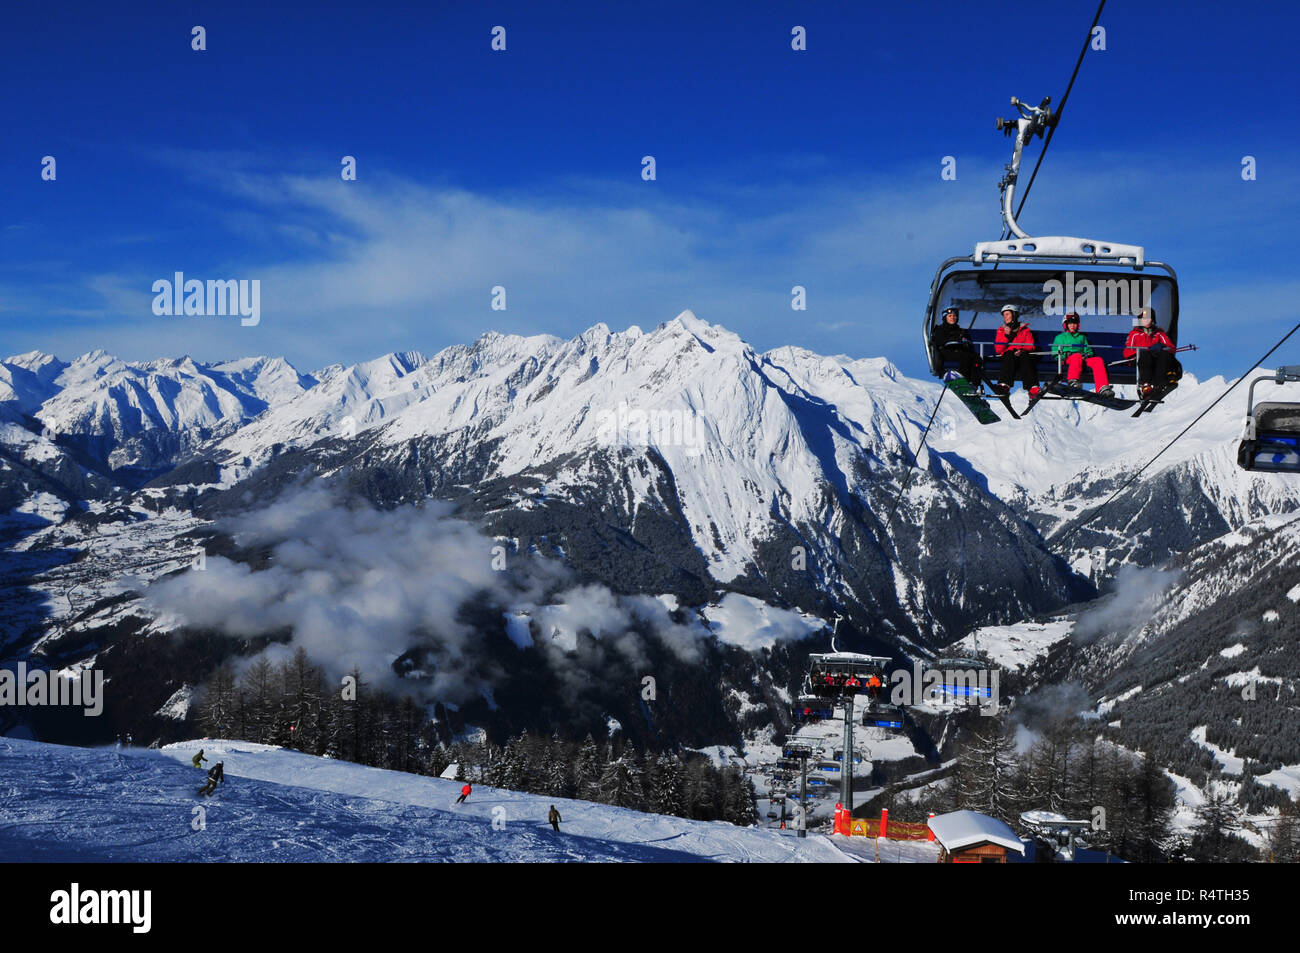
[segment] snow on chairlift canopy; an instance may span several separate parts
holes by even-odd
[[[960,669],[986,670],[990,668],[989,662],[974,658],[953,656],[936,659],[931,668],[945,670]]]
[[[794,717],[798,720],[827,720],[834,716],[833,708],[826,699],[815,695],[805,695],[799,697],[794,708]]]
[[[1063,831],[1091,829],[1091,822],[1087,820],[1072,820],[1061,814],[1045,810],[1031,810],[1020,813],[1021,822],[1028,828],[1036,832],[1056,834]]]

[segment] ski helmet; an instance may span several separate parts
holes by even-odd
[[[958,309],[954,306],[950,306],[944,310],[941,315],[941,318],[945,318],[949,314],[959,315]]]
[[[1009,311],[1019,317],[1021,308],[1016,304],[1012,303],[1008,303],[1003,305],[1000,310],[1004,313]]]
[[[1156,313],[1153,307],[1148,306],[1140,309],[1137,315],[1137,319],[1139,322],[1145,318],[1151,318],[1153,324],[1156,323]]]
[[[1075,312],[1070,312],[1063,317],[1062,324],[1063,330],[1068,330],[1067,326],[1071,323],[1077,323],[1081,324],[1081,320],[1079,314]]]

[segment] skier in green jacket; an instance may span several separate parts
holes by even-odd
[[[1078,388],[1082,386],[1081,378],[1083,365],[1086,363],[1093,373],[1097,395],[1110,398],[1115,393],[1109,382],[1105,362],[1096,356],[1085,335],[1080,332],[1080,316],[1073,312],[1065,315],[1062,323],[1063,331],[1054,339],[1052,351],[1059,358],[1064,358],[1066,369],[1067,386]]]
[[[202,762],[207,760],[204,756],[204,750],[200,749],[196,755],[192,758],[192,763],[195,768],[201,769],[202,765]]]

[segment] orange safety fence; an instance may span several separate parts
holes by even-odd
[[[889,821],[887,809],[879,818],[855,819],[847,811],[837,804],[834,819],[833,832],[851,836],[875,837],[902,841],[933,840],[933,835],[927,823]]]
[[[914,823],[893,821],[889,823],[886,835],[888,839],[897,840],[932,840],[932,835],[927,824],[923,823]]]

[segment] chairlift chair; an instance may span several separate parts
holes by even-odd
[[[783,747],[782,755],[783,759],[787,759],[793,762],[795,767],[798,768],[798,759],[810,757],[813,752],[813,746],[807,742],[795,741],[787,741]]]
[[[808,684],[811,692],[819,696],[836,698],[868,691],[874,679],[878,686],[883,685],[884,667],[892,659],[858,653],[838,652],[809,655]]]
[[[874,727],[895,730],[901,730],[903,726],[902,715],[896,710],[892,712],[882,709],[880,710],[868,710],[864,712],[861,721],[862,725],[866,727]]]
[[[793,710],[793,715],[796,720],[805,721],[825,720],[834,717],[833,707],[824,698],[817,695],[800,695]]]
[[[959,363],[932,344],[932,335],[948,307],[958,308],[958,322],[968,330],[987,379],[995,376],[995,335],[1002,322],[1002,305],[1015,303],[1036,337],[1036,354],[1047,352],[1065,314],[1074,310],[1084,316],[1084,330],[1094,351],[1107,363],[1110,381],[1115,385],[1137,382],[1137,361],[1124,360],[1122,352],[1140,307],[1153,306],[1159,324],[1177,346],[1179,298],[1177,276],[1169,264],[1148,259],[1142,246],[1063,236],[1031,237],[1017,224],[1012,208],[1023,146],[1055,124],[1057,117],[1049,108],[1050,98],[1033,108],[1013,97],[1020,118],[998,120],[997,127],[1015,138],[1013,157],[1000,184],[1003,220],[1010,237],[1005,240],[978,242],[972,255],[949,258],[938,267],[931,288],[921,331],[931,371],[938,378],[956,369]],[[1040,375],[1051,359],[1040,360]]]
[[[1300,381],[1300,364],[1278,368],[1273,375],[1257,378],[1250,384],[1245,429],[1238,450],[1238,464],[1242,469],[1259,472],[1300,473],[1300,402],[1284,402],[1272,401],[1255,404],[1253,400],[1255,386],[1262,381],[1272,381],[1278,384]]]

